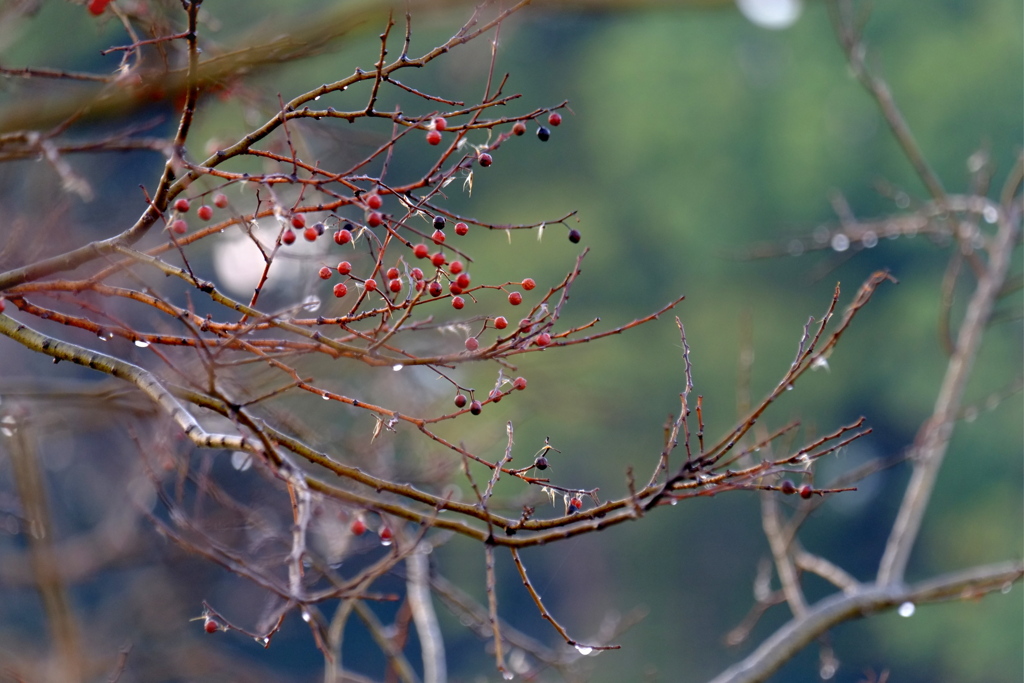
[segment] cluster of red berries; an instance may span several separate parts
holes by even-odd
[[[438,116],[431,121],[426,136],[427,143],[433,146],[439,145],[442,141],[442,131],[447,130],[447,122],[444,117]],[[480,152],[477,156],[477,163],[484,168],[491,166],[493,162],[493,156],[487,152]],[[560,112],[550,112],[547,121],[548,126],[553,127],[559,126],[563,120]],[[537,130],[537,136],[542,141],[550,140],[551,132],[549,127],[541,125]],[[522,121],[518,121],[513,125],[512,133],[517,136],[523,136],[526,131],[526,124]]]
[[[560,125],[562,121],[562,117],[560,113],[556,112],[551,112],[548,117],[547,124],[552,127],[556,127]],[[517,121],[513,126],[512,133],[517,136],[521,136],[525,134],[527,129],[526,124],[522,121]],[[541,141],[546,141],[550,138],[551,132],[549,128],[544,126],[538,126],[537,135]]]
[[[351,533],[355,536],[362,536],[367,530],[367,526],[362,514],[358,514],[353,519],[349,527]],[[382,523],[378,530],[378,536],[382,545],[386,546],[391,545],[393,538],[393,531],[386,523]]]
[[[295,230],[301,230],[305,241],[314,242],[326,232],[326,226],[321,221],[307,227],[307,220],[305,215],[301,213],[294,213],[290,219],[290,225],[282,234],[281,241],[286,245],[292,245],[297,239]],[[383,206],[383,198],[376,192],[368,193],[362,202],[367,210],[365,221],[366,226],[370,228],[377,228],[385,222],[385,215],[378,210]],[[339,245],[344,245],[352,241],[355,228],[351,222],[346,221],[333,235],[334,241]]]
[[[428,240],[442,249],[434,250],[427,242],[410,245],[414,258],[428,261],[437,271],[433,278],[427,277],[422,268],[405,266],[403,275],[401,261],[381,272],[382,277],[371,276],[364,280],[353,275],[353,265],[348,261],[340,261],[335,268],[323,264],[316,270],[320,279],[328,282],[336,273],[346,279],[334,284],[332,290],[336,298],[346,297],[354,279],[366,292],[382,291],[398,295],[406,285],[418,292],[425,291],[432,297],[441,298],[447,290],[453,308],[460,311],[466,307],[468,297],[462,296],[470,290],[472,279],[461,259],[450,260],[444,249],[448,219],[443,214],[431,217],[432,233]],[[309,243],[318,240],[328,229],[322,221],[307,225],[308,215],[304,210],[285,209],[286,223],[280,237],[282,245],[290,245],[297,241],[299,232]],[[389,219],[382,211],[384,203],[381,188],[357,191],[352,203],[365,211],[363,230],[383,225]],[[190,200],[180,196],[173,204],[175,213],[170,229],[179,233],[188,232],[184,216],[192,209]],[[230,205],[227,196],[219,191],[209,204],[201,204],[195,213],[201,221],[210,221],[214,215],[214,208],[225,208]],[[355,242],[357,229],[353,223],[342,219],[333,233],[334,242],[341,246]],[[441,144],[443,132],[449,130],[447,119],[437,115],[428,122],[427,141],[433,145]],[[523,291],[529,292],[537,287],[536,281],[527,277],[519,283],[519,289],[507,291],[507,302],[514,307],[524,304]],[[537,135],[544,141],[550,136],[550,128],[561,125],[562,114],[550,111],[545,126],[538,126]],[[470,413],[479,414],[483,404],[475,399],[471,402],[460,394],[456,401],[460,408],[469,404]],[[484,148],[477,151],[476,160],[481,167],[489,167],[494,160],[490,152]],[[477,335],[465,340],[465,349],[471,353],[479,351],[482,342]],[[533,339],[533,344],[542,347],[552,343],[551,333],[542,332]],[[469,231],[469,224],[457,220],[452,229],[457,236],[466,236]],[[530,334],[535,323],[524,318],[515,334]],[[503,315],[492,318],[495,329],[504,331],[510,323]],[[516,121],[513,125],[512,134],[523,135],[526,131],[526,121]],[[523,390],[527,380],[519,377],[513,383],[513,390]],[[574,242],[580,241],[580,233],[575,229],[569,231],[569,239]],[[497,402],[504,394],[497,390],[488,399]]]
[[[331,278],[335,270],[342,276],[349,276],[352,271],[352,264],[348,261],[341,261],[334,270],[327,266],[322,266],[317,273],[321,279],[327,280]],[[401,291],[403,284],[400,271],[397,267],[391,267],[385,273],[388,292],[397,293]],[[414,281],[417,290],[423,289],[423,271],[415,267],[410,273]],[[334,285],[333,292],[337,298],[342,298],[348,293],[348,287],[343,281]],[[373,278],[367,278],[363,283],[364,289],[371,292],[378,290],[378,282]]]
[[[784,495],[791,495],[798,492],[802,499],[809,499],[813,496],[815,489],[810,484],[805,484],[798,487],[791,481],[787,479],[781,482],[779,489]]]
[[[191,207],[191,202],[187,199],[182,197],[175,200],[173,207],[174,210],[179,216],[170,222],[169,229],[176,234],[185,234],[188,228],[187,223],[181,216],[188,213]],[[204,222],[212,219],[214,211],[212,206],[203,203],[197,210],[197,216]],[[214,196],[213,203],[217,208],[224,208],[228,206],[229,202],[227,196],[222,193],[218,193]]]
[[[551,112],[548,117],[547,122],[550,127],[558,127],[562,122],[562,115],[558,112]],[[514,135],[521,136],[525,134],[527,129],[526,124],[522,121],[518,121],[513,125],[512,132]],[[540,126],[537,130],[537,136],[542,141],[547,141],[551,135],[551,129],[545,126]],[[568,235],[569,241],[575,244],[581,241],[581,233],[576,229],[570,229]]]
[[[447,122],[445,118],[440,116],[433,119],[431,123],[431,128],[428,132],[426,138],[429,145],[438,145],[442,140],[442,136],[441,132],[447,128]]]
[[[467,396],[462,393],[458,393],[455,397],[454,402],[455,406],[460,410],[465,408],[468,403],[471,414],[478,415],[482,412],[482,403],[475,399],[471,402]],[[515,378],[512,382],[512,386],[513,390],[524,391],[527,386],[527,380],[521,376]],[[499,402],[504,394],[497,387],[489,393],[488,399],[495,403]],[[470,345],[468,339],[467,341],[467,349]]]
[[[304,214],[300,213],[292,214],[289,223],[289,227],[282,233],[281,238],[282,243],[286,245],[290,245],[294,243],[297,238],[294,230],[301,230],[305,240],[311,242],[315,241],[326,232],[326,224],[319,222],[307,227],[307,220]],[[338,236],[336,233],[334,241],[338,241]]]

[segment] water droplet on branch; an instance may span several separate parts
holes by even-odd
[[[321,306],[321,299],[314,295],[310,295],[305,298],[302,306],[303,310],[312,312],[318,310]]]
[[[830,244],[834,251],[842,253],[850,247],[850,240],[845,234],[837,233],[832,238]]]
[[[250,454],[243,451],[233,451],[231,458],[231,465],[238,471],[246,471],[252,466],[252,459]]]

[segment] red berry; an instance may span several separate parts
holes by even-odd
[[[424,273],[419,267],[411,269],[410,273],[413,278],[418,281],[422,280],[424,277]]]
[[[799,487],[799,493],[802,499],[809,499],[813,496],[814,488],[810,485],[806,484]]]
[[[452,306],[457,310],[461,310],[465,305],[464,299],[460,296],[456,296],[452,298]]]
[[[581,239],[581,233],[575,229],[571,229],[568,235],[569,241],[573,243],[579,243]]]
[[[206,618],[204,624],[204,628],[205,632],[210,634],[214,633],[219,630],[220,626],[217,621],[211,618]],[[91,5],[96,3],[91,3],[90,6],[91,8]]]
[[[473,415],[477,415],[481,414],[482,410],[482,405],[479,400],[474,400],[470,405],[470,411]]]
[[[341,261],[337,267],[337,271],[342,275],[347,275],[351,272],[352,268],[350,262],[346,261]]]
[[[105,11],[106,7],[112,0],[89,0],[87,7],[88,11],[95,16],[101,15]]]
[[[367,225],[372,228],[377,227],[381,225],[383,221],[383,217],[381,213],[376,211],[371,211],[367,217]]]
[[[781,483],[779,488],[782,493],[786,495],[791,495],[797,491],[796,487],[792,481],[787,479],[782,482]]]
[[[520,391],[524,390],[527,386],[527,380],[521,376],[516,378],[513,382],[513,388]]]
[[[312,242],[316,240],[319,236],[318,231],[313,227],[308,227],[303,230],[303,235],[306,240]]]
[[[507,328],[508,322],[506,318],[502,316],[499,316],[494,319],[494,324],[495,328],[501,330]]]
[[[304,214],[294,214],[291,219],[291,224],[294,228],[299,229],[304,228],[306,224],[306,219]]]
[[[318,273],[320,278],[326,280],[331,278],[332,272],[330,268],[326,266],[324,266],[319,269]]]
[[[219,193],[214,196],[213,202],[215,206],[222,209],[227,207],[229,203],[228,197],[224,193]]]
[[[525,333],[529,333],[533,325],[532,320],[528,318],[523,318],[519,323],[519,328],[521,332]]]
[[[560,113],[556,112],[551,112],[548,117],[548,121],[549,125],[555,127],[559,126],[562,121],[562,117]]]
[[[383,526],[379,531],[379,536],[382,542],[388,542],[392,539],[393,535],[391,529],[387,526]]]
[[[447,123],[446,118],[438,116],[432,122],[434,129],[438,131],[443,130],[447,128]]]
[[[431,261],[434,266],[439,267],[443,266],[446,262],[446,258],[442,252],[437,252],[431,256]]]
[[[478,157],[478,162],[481,167],[489,167],[493,162],[493,157],[488,153],[481,153]]]
[[[438,145],[441,141],[442,138],[441,133],[435,130],[432,130],[427,133],[426,138],[428,144],[433,145]]]
[[[517,121],[514,125],[512,129],[513,134],[520,136],[524,135],[526,131],[526,125],[521,121]]]
[[[470,337],[466,339],[465,344],[466,349],[471,352],[476,351],[479,347],[479,340],[475,337]]]
[[[465,265],[459,260],[454,260],[449,266],[449,272],[454,275],[461,273]]]
[[[541,346],[541,347],[549,345],[552,340],[550,333],[544,332],[537,337],[535,342],[537,346]]]
[[[213,209],[208,205],[201,205],[197,211],[197,214],[200,219],[204,221],[207,221],[211,219],[213,215]]]
[[[465,236],[468,232],[469,229],[467,224],[463,222],[458,222],[455,226],[455,233],[460,236]]]
[[[375,279],[370,278],[364,281],[364,286],[367,291],[375,291],[377,288],[377,283]]]
[[[456,279],[456,283],[459,287],[463,289],[467,289],[470,285],[471,279],[468,273],[461,273]]]
[[[341,229],[334,233],[334,241],[339,245],[343,245],[351,242],[353,238],[352,234],[349,230],[345,229]]]
[[[416,244],[413,249],[413,253],[416,258],[427,258],[429,254],[429,247],[425,244]]]
[[[387,270],[386,275],[387,279],[393,279],[398,278],[400,274],[398,269],[396,267],[392,267]]]
[[[365,523],[361,517],[356,517],[353,521],[350,527],[350,530],[354,535],[359,536],[365,533],[367,527]]]
[[[536,282],[531,278],[527,278],[522,281],[521,285],[524,289],[528,291],[533,290],[536,286]]]
[[[445,241],[445,233],[441,230],[435,230],[431,237],[434,243],[439,245]]]
[[[175,201],[174,205],[174,209],[179,212],[182,213],[188,212],[190,208],[190,203],[188,199],[180,198]]]
[[[179,234],[185,234],[187,231],[187,224],[185,220],[181,219],[175,219],[171,224],[170,228],[174,233]]]
[[[391,292],[396,293],[400,291],[402,286],[401,278],[390,279],[388,287]]]
[[[291,245],[296,241],[296,237],[294,232],[290,229],[286,229],[282,235],[282,242],[286,245]]]
[[[435,297],[440,296],[442,292],[442,287],[441,283],[436,281],[432,281],[428,286],[428,290],[429,294]]]
[[[1,314],[4,310],[5,308],[5,303],[3,299],[0,299],[0,312]]]
[[[492,402],[496,403],[500,401],[503,397],[502,393],[499,389],[495,388],[489,392],[489,398]]]
[[[468,400],[466,396],[460,393],[455,397],[454,402],[457,408],[464,408],[466,405]]]
[[[425,283],[421,280],[417,280],[415,283],[415,290],[418,292],[423,290],[425,286]]]
[[[347,292],[347,286],[343,283],[336,283],[333,288],[333,293],[335,297],[340,298],[346,296]]]
[[[374,210],[380,209],[382,205],[382,199],[377,193],[373,193],[368,195],[366,199],[366,204],[369,209]]]
[[[454,295],[458,295],[462,294],[464,290],[458,284],[453,282],[449,286],[449,290],[450,294]]]
[[[512,291],[508,296],[508,300],[511,305],[515,306],[521,304],[523,300],[522,294],[517,291]]]

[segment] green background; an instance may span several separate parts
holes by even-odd
[[[472,197],[453,190],[448,206],[493,223],[542,221],[576,210],[588,255],[564,321],[579,323],[600,315],[603,328],[630,322],[684,293],[686,301],[656,322],[591,344],[522,357],[519,370],[530,382],[528,391],[489,409],[463,435],[480,453],[500,452],[506,420],[512,419],[523,457],[549,436],[562,453],[552,456],[554,481],[571,487],[600,487],[603,499],[625,495],[627,467],[646,479],[662,446],[664,418],[676,410],[683,377],[676,314],[686,327],[697,393],[703,395],[709,440],[726,431],[737,417],[737,369],[744,329],[750,329],[755,353],[751,390],[755,399],[769,391],[793,358],[804,322],[823,313],[838,281],[846,304],[869,273],[888,268],[901,284],[883,286],[833,354],[829,371],[812,373],[772,408],[765,423],[771,429],[798,417],[811,437],[864,415],[875,433],[821,463],[820,481],[874,457],[894,458],[906,450],[932,405],[947,362],[939,341],[940,285],[951,248],[922,236],[882,241],[877,247],[756,261],[736,258],[750,243],[786,241],[837,221],[829,198],[839,192],[860,219],[902,210],[879,186],[895,187],[916,203],[927,196],[868,95],[850,77],[821,2],[808,3],[797,24],[781,32],[758,28],[729,5],[713,11],[674,7],[590,11],[570,3],[556,11],[539,2],[502,26],[497,71],[511,74],[506,90],[524,96],[507,107],[509,114],[570,100],[564,122],[544,145],[531,134],[501,146],[493,167],[476,173]],[[734,493],[657,510],[648,519],[523,554],[549,609],[579,640],[588,640],[610,616],[642,610],[647,617],[617,638],[623,649],[586,658],[590,681],[704,681],[741,657],[785,620],[782,606],[770,611],[744,645],[729,649],[721,641],[750,608],[757,560],[767,554],[755,493]],[[994,198],[1022,145],[1022,7],[1018,1],[878,2],[866,30],[870,64],[886,78],[925,155],[952,194],[969,190],[968,158],[987,149],[995,167]],[[908,572],[908,580],[1022,555],[1022,402],[1020,393],[958,425]],[[891,682],[1020,681],[1024,668],[1021,588],[1006,596],[921,608],[908,620],[891,613],[837,627],[830,639],[842,664],[835,680],[854,681],[889,670]],[[909,472],[904,463],[828,503],[806,525],[802,543],[865,580],[872,578]],[[77,7],[50,1],[21,37],[3,47],[6,63],[109,69],[96,48],[124,40],[115,21],[98,24]],[[494,279],[534,277],[543,288],[557,283],[581,251],[554,225],[538,240],[534,232],[470,236],[475,269]],[[379,26],[360,27],[325,56],[269,70],[259,77],[264,97],[289,97],[375,61]],[[1010,318],[992,326],[966,399],[977,403],[1021,376],[1020,291],[998,306]],[[490,45],[480,40],[407,77],[410,85],[453,98],[480,97]],[[554,646],[559,638],[539,617],[508,559],[499,553],[500,609],[509,622]],[[444,617],[452,681],[497,680],[480,640]],[[439,565],[448,577],[482,598],[483,562],[479,547],[458,539],[439,551]],[[200,110],[192,149],[210,137],[238,135],[245,105],[227,100]],[[218,39],[230,39],[235,15],[272,22],[283,2],[209,2],[206,10],[224,22]],[[413,54],[448,37],[465,13],[461,9],[414,17]],[[256,661],[296,673],[295,660],[315,661],[298,625],[295,639],[266,651],[243,644]],[[98,183],[107,198],[154,179],[152,166],[141,163]],[[778,681],[818,681],[813,645],[775,676]],[[79,209],[98,224],[104,211],[129,220],[134,211],[101,204]],[[324,150],[366,144],[341,125]],[[496,368],[476,367],[467,376],[480,387],[492,383]],[[288,14],[314,13],[329,3],[289,2]],[[813,601],[832,590],[812,577],[806,591]],[[962,282],[953,308],[957,320],[970,289]],[[511,485],[498,491],[510,500],[522,492]]]

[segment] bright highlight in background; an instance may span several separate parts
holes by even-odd
[[[745,17],[753,23],[761,27],[769,29],[782,29],[787,28],[797,21],[803,9],[801,0],[736,0],[738,8]]]

